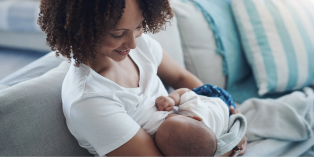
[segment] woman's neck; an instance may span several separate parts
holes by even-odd
[[[100,55],[99,56],[98,54],[97,59],[92,62],[89,62],[85,64],[88,66],[95,71],[95,72],[100,73],[107,70],[108,69],[109,69],[116,64],[115,61],[110,58],[106,56]]]
[[[102,55],[98,55],[96,60],[95,61],[90,63],[90,62],[86,64],[88,66],[96,72],[99,73],[99,74],[109,70],[113,68],[116,68],[123,67],[123,66],[125,63],[126,59],[125,59],[121,61],[116,61],[112,59],[109,57]]]

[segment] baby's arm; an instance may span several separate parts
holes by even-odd
[[[168,95],[170,96],[164,97],[166,96],[161,96],[156,99],[155,103],[158,109],[158,111],[170,111],[174,108],[172,107],[179,105],[181,96],[185,93],[191,90],[187,88],[181,88],[176,90],[175,90]]]
[[[176,90],[174,90],[174,91],[170,93],[168,97],[170,97],[174,100],[175,104],[175,106],[178,106],[179,105],[181,96],[185,93],[190,91],[190,89],[186,88],[180,88]]]

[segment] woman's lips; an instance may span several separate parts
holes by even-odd
[[[119,51],[121,50],[115,50],[118,54],[123,55],[128,55],[130,51],[130,49],[126,50]]]

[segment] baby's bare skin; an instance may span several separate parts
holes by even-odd
[[[171,111],[174,107],[179,105],[181,96],[185,93],[190,91],[190,89],[186,88],[180,88],[170,93],[169,96],[161,96],[156,99],[155,103],[158,109],[158,111]]]

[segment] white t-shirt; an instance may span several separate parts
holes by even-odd
[[[227,132],[229,120],[229,110],[225,102],[220,99],[221,98],[213,97],[209,97],[198,95],[194,92],[193,91],[189,91],[181,96],[180,100],[180,104],[178,108],[178,110],[179,114],[191,117],[195,116],[199,116],[203,119],[202,122],[206,125],[215,133],[216,137],[219,137]]]
[[[141,37],[137,38],[137,45],[136,49],[132,49],[129,55],[139,68],[140,75],[139,88],[125,88],[120,86],[114,82],[100,75],[86,65],[82,64],[78,67],[74,67],[74,62],[72,59],[72,64],[64,80],[62,88],[62,95],[63,109],[67,124],[70,131],[78,141],[80,145],[96,156],[103,156],[119,147],[131,139],[138,131],[141,127],[148,133],[154,132],[160,124],[169,113],[164,111],[158,112],[155,103],[156,98],[162,95],[167,97],[168,94],[157,74],[157,70],[162,58],[162,49],[159,43],[144,33]]]

